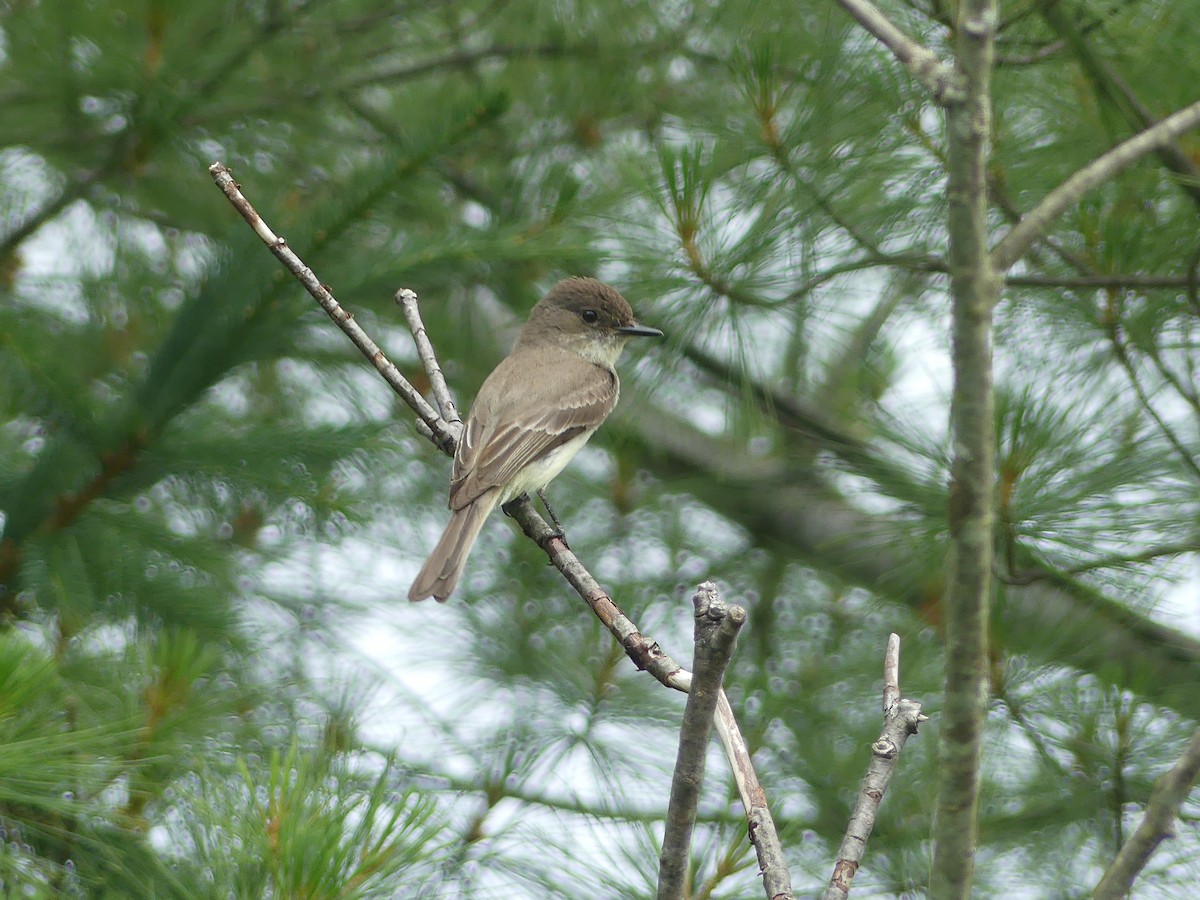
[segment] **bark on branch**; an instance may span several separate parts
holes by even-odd
[[[941,60],[935,53],[911,38],[893,23],[869,0],[839,0],[844,9],[864,28],[888,48],[897,59],[907,67],[914,77],[928,88],[938,103],[943,106],[961,101],[963,95],[963,86],[960,78],[953,68]]]
[[[1047,195],[1006,234],[992,252],[992,264],[998,273],[1003,274],[1023,257],[1034,242],[1044,236],[1052,223],[1067,210],[1078,203],[1087,192],[1103,184],[1151,153],[1162,148],[1182,134],[1200,126],[1200,100],[1171,115],[1115,147],[1079,170]]]
[[[901,698],[899,676],[900,638],[894,633],[889,636],[885,653],[883,701],[884,725],[881,735],[872,745],[872,758],[867,772],[861,784],[854,809],[838,853],[832,877],[823,895],[823,900],[846,900],[864,854],[867,842],[875,823],[876,815],[908,737],[917,732],[919,724],[928,720],[918,702]]]
[[[746,611],[740,606],[728,607],[712,582],[703,582],[693,598],[695,613],[693,678],[681,725],[677,759],[673,775],[664,837],[660,859],[658,900],[681,900],[685,895],[692,834],[704,779],[708,747],[725,671],[732,654],[737,635],[746,618]]]
[[[388,383],[431,431],[436,445],[445,452],[452,453],[457,434],[388,359],[382,351],[336,300],[330,291],[289,247],[285,239],[276,235],[244,196],[226,164],[218,162],[209,166],[209,173],[227,198],[276,257],[296,278]]]
[[[944,599],[946,658],[944,701],[939,749],[939,782],[930,893],[935,900],[965,900],[970,896],[976,845],[982,747],[987,697],[988,627],[994,536],[995,433],[992,364],[992,314],[1001,285],[988,253],[988,141],[991,124],[990,85],[997,13],[995,0],[961,0],[955,28],[955,57],[967,89],[963,102],[950,106],[946,112],[948,255],[951,276],[953,389],[950,414],[952,457],[948,515],[950,550]]]
[[[1120,900],[1128,895],[1136,878],[1148,862],[1154,851],[1163,840],[1174,835],[1174,823],[1180,809],[1200,773],[1200,730],[1197,730],[1180,758],[1173,767],[1156,781],[1142,820],[1134,832],[1122,847],[1092,895],[1095,900]]]

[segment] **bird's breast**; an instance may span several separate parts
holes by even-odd
[[[502,488],[499,503],[503,504],[525,493],[532,493],[545,487],[556,477],[587,442],[595,432],[595,428],[584,431],[529,463],[516,473],[510,482]]]

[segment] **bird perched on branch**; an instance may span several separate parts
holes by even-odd
[[[636,323],[630,304],[613,288],[594,279],[578,277],[561,281],[533,308],[512,349],[482,384],[460,437],[452,469],[449,503],[452,515],[440,539],[409,590],[409,600],[416,601],[432,596],[443,602],[453,592],[474,542],[492,509],[529,492],[540,491],[564,468],[614,409],[620,390],[615,365],[627,341],[634,337],[659,337],[663,332]]]

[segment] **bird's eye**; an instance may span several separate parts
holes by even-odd
[[[592,309],[585,309],[581,314],[583,320],[587,323],[591,324],[596,322],[599,317],[598,313]]]

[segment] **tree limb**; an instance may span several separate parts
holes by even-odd
[[[401,306],[414,338],[419,358],[430,381],[430,388],[438,405],[442,417],[453,426],[461,426],[462,421],[448,387],[420,314],[417,295],[411,289],[400,289],[395,296],[396,303]]]
[[[886,46],[933,95],[936,101],[943,106],[961,101],[963,95],[963,86],[957,73],[932,51],[909,37],[895,25],[869,0],[838,0],[845,10],[865,29]]]
[[[1102,56],[1094,42],[1087,40],[1087,34],[1091,29],[1079,26],[1074,15],[1063,9],[1063,5],[1057,2],[1039,4],[1038,11],[1049,26],[1059,34],[1075,55],[1082,69],[1091,80],[1099,94],[1111,102],[1133,131],[1145,130],[1157,124],[1159,120],[1137,95],[1132,88]],[[1196,204],[1200,204],[1200,170],[1187,152],[1172,141],[1166,141],[1154,149],[1163,166],[1177,176],[1176,183]]]
[[[794,900],[789,873],[783,855],[781,842],[767,800],[765,792],[758,780],[746,742],[738,729],[727,697],[723,690],[719,693],[715,722],[719,738],[732,765],[735,782],[745,810],[749,828],[749,837],[755,848],[763,881],[763,888],[768,900]]]
[[[686,692],[691,688],[692,674],[683,668],[655,642],[643,635],[570,550],[562,536],[537,513],[531,501],[527,498],[512,502],[508,508],[526,535],[535,541],[620,644],[638,669],[647,671],[666,687]],[[722,689],[718,697],[715,724],[718,735],[730,763],[748,822],[750,839],[755,847],[769,900],[792,900],[790,876],[783,858],[781,845],[764,790],[758,780],[747,744],[737,724],[727,697]]]
[[[1005,276],[1005,284],[1009,286],[1060,288],[1088,290],[1106,288],[1115,289],[1152,290],[1156,289],[1177,290],[1188,287],[1190,280],[1188,275],[1160,275],[1137,273],[1124,274],[1120,273],[1107,274],[1064,276],[1032,274]]]
[[[1161,842],[1174,834],[1174,820],[1200,773],[1200,730],[1197,730],[1180,758],[1172,768],[1157,780],[1143,817],[1136,830],[1124,844],[1093,893],[1094,900],[1120,900],[1128,895],[1136,878]]]
[[[1101,185],[1182,134],[1200,126],[1200,101],[1196,101],[1120,144],[1077,171],[1047,195],[1007,233],[992,251],[992,263],[997,273],[1003,274],[1023,257],[1032,244],[1046,232],[1053,221],[1081,200],[1087,192]]]
[[[844,900],[848,896],[876,819],[876,814],[908,737],[917,732],[919,724],[928,720],[918,702],[901,698],[899,679],[900,638],[894,633],[889,636],[885,654],[883,699],[884,727],[879,738],[872,746],[872,758],[867,772],[861,784],[854,809],[838,852],[833,874],[823,896],[823,900]]]
[[[297,279],[376,369],[384,379],[401,397],[433,433],[435,444],[444,451],[451,452],[458,436],[388,359],[383,352],[340,305],[329,290],[288,246],[285,240],[274,233],[244,196],[225,164],[217,162],[208,167],[210,174],[232,204],[276,257]]]
[[[693,679],[684,712],[671,788],[660,860],[658,892],[658,900],[684,900],[692,834],[705,773],[708,746],[725,670],[731,657],[738,632],[745,621],[746,613],[742,606],[727,607],[713,583],[704,581],[693,598],[695,614]]]

